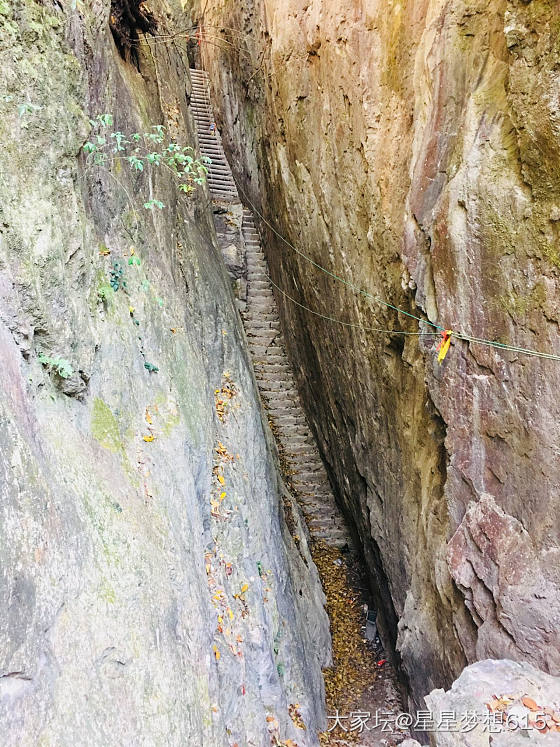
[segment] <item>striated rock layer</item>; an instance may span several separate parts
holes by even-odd
[[[478,337],[559,354],[560,108],[560,9],[557,0],[438,0],[368,1],[343,4],[328,0],[239,1],[210,0],[194,5],[193,18],[202,18],[202,59],[211,76],[216,103],[221,106],[220,126],[240,186],[275,229],[313,260],[355,287],[325,274],[269,230],[266,252],[274,281],[297,302],[318,313],[358,326],[343,326],[312,314],[279,294],[283,326],[307,410],[340,501],[359,534],[378,597],[380,629],[402,659],[415,703],[434,687],[448,686],[466,663],[493,656],[528,662],[552,674],[560,673],[558,500],[559,496],[559,363],[456,339],[441,367],[436,361],[437,335],[417,335],[434,329],[376,301],[381,298],[435,325]],[[379,333],[370,328],[412,333]]]
[[[3,745],[112,745],[133,744],[216,745],[285,743],[317,745],[317,731],[326,727],[321,667],[330,660],[330,640],[321,587],[305,541],[296,549],[279,507],[290,498],[280,481],[273,441],[263,415],[230,282],[217,246],[207,188],[200,185],[189,197],[181,193],[170,170],[145,167],[143,172],[118,159],[102,168],[86,162],[82,147],[89,139],[98,142],[87,118],[111,113],[115,122],[105,133],[111,144],[162,124],[181,145],[195,145],[187,54],[183,44],[137,43],[135,25],[170,35],[185,25],[184,13],[173,3],[151,2],[149,11],[137,3],[0,1],[0,476],[0,721]],[[294,503],[291,521],[301,521]]]

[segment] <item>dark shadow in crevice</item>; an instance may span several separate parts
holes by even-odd
[[[141,0],[111,0],[111,7],[109,23],[114,40],[120,55],[127,62],[135,66],[139,71],[139,32],[148,33],[154,35],[157,29],[156,20]]]

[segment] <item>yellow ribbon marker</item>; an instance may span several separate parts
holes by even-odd
[[[452,330],[445,330],[441,332],[442,339],[437,349],[438,351],[438,363],[441,364],[445,358],[449,350],[451,339],[452,334],[453,334]]]

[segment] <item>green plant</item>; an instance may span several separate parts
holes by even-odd
[[[113,291],[116,292],[121,288],[125,289],[127,284],[123,276],[124,274],[124,270],[119,262],[114,262],[113,267],[110,274],[110,285]]]
[[[97,293],[99,300],[103,302],[107,302],[114,292],[114,290],[111,286],[106,284],[102,284],[98,289]]]
[[[70,378],[73,374],[73,368],[69,361],[63,358],[47,356],[43,354],[39,354],[38,359],[41,364],[48,367],[61,377],[61,378],[66,379]]]
[[[144,364],[144,368],[148,370],[151,373],[157,373],[159,370],[159,368],[153,364],[146,361]]]
[[[89,121],[92,126],[91,139],[84,144],[83,148],[88,165],[109,168],[117,161],[126,161],[134,172],[141,172],[155,168],[164,168],[170,171],[178,183],[178,190],[186,194],[191,194],[197,186],[204,184],[208,171],[207,165],[212,160],[205,156],[196,159],[194,149],[190,146],[182,146],[168,139],[165,128],[161,125],[153,125],[150,132],[126,134],[121,131],[111,131],[114,121],[111,114],[102,114]],[[166,206],[159,200],[151,199],[143,203],[145,209],[162,209]]]

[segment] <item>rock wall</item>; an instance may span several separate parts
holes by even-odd
[[[122,36],[125,3],[0,1],[0,371],[0,722],[3,745],[72,744],[268,745],[292,738],[299,744],[317,745],[316,731],[325,725],[321,668],[330,658],[330,640],[322,590],[300,526],[300,550],[295,547],[281,513],[282,485],[268,425],[263,417],[228,274],[216,245],[208,192],[202,185],[189,197],[181,193],[172,174],[162,168],[132,169],[124,159],[97,167],[82,146],[96,137],[87,118],[110,113],[115,121],[105,136],[116,144],[120,133],[151,132],[160,124],[182,145],[196,144],[189,101],[188,58],[182,44],[134,43],[135,24]],[[155,1],[146,17],[153,32],[172,34],[186,23],[179,6]],[[123,58],[108,27],[115,27]],[[298,712],[308,729],[297,729]],[[165,207],[144,208],[153,199]]]
[[[267,228],[267,255],[275,283],[297,303],[279,294],[283,324],[309,416],[341,502],[359,534],[377,594],[380,628],[401,659],[416,704],[434,687],[448,686],[466,663],[493,656],[528,661],[554,675],[560,672],[558,631],[559,551],[557,515],[559,495],[558,362],[455,339],[443,365],[436,363],[437,330],[378,302],[380,298],[428,322],[472,336],[558,354],[560,189],[560,30],[557,0],[415,0],[338,3],[322,0],[243,1],[211,0],[194,4],[193,18],[202,20],[202,60],[212,76],[215,100],[221,107],[221,127],[240,186],[257,209],[304,257]],[[316,262],[346,282],[319,271]],[[317,314],[345,321],[344,327]]]

